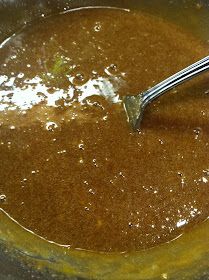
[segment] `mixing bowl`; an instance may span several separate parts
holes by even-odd
[[[82,250],[75,250],[59,246],[53,243],[48,242],[26,230],[9,217],[4,211],[0,209],[0,279],[75,279],[106,279],[110,280],[135,279],[209,279],[209,223],[207,220],[194,228],[177,239],[165,244],[147,250],[127,253],[99,253]],[[173,1],[159,0],[105,0],[101,1],[91,0],[60,0],[56,1],[50,0],[0,0],[0,42],[4,40],[18,30],[25,24],[39,17],[54,14],[75,8],[91,6],[107,6],[137,9],[161,17],[182,27],[201,39],[208,43],[209,50],[209,26],[208,22],[209,12],[209,1],[195,1],[177,0]]]

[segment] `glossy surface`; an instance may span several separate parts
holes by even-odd
[[[205,220],[208,215],[208,191],[209,161],[206,156],[209,150],[207,122],[209,118],[207,77],[204,76],[178,89],[178,95],[174,91],[160,99],[147,109],[141,132],[133,134],[126,122],[126,117],[120,103],[121,96],[127,93],[137,93],[143,90],[207,54],[207,47],[178,28],[160,19],[136,12],[130,12],[118,10],[93,9],[73,12],[37,21],[28,26],[2,46],[0,50],[1,112],[1,161],[0,184],[1,206],[5,210],[22,225],[49,240],[79,248],[103,251],[113,251],[136,250],[153,246],[173,239],[194,224]]]

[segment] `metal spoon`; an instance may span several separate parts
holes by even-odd
[[[134,130],[140,129],[140,124],[143,117],[144,110],[146,106],[154,100],[162,95],[166,92],[180,84],[185,82],[185,81],[189,80],[203,72],[209,70],[209,56],[208,56],[191,65],[179,72],[170,77],[146,91],[135,96],[125,96],[123,102],[125,110],[127,114],[128,120]]]

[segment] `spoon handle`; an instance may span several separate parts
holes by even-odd
[[[193,78],[193,77],[198,75],[203,72],[209,70],[209,56],[206,57],[191,65],[177,73],[165,80],[156,85],[150,89],[143,93],[142,100],[143,107],[144,107],[149,103],[160,96],[165,92],[188,80]]]

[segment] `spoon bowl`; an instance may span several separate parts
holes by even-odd
[[[123,102],[124,108],[126,112],[128,121],[131,125],[134,131],[135,130],[139,129],[142,120],[145,107],[154,100],[170,90],[175,87],[191,79],[200,74],[209,70],[209,55],[177,73],[173,75],[146,91],[137,95],[129,95],[124,97]]]

